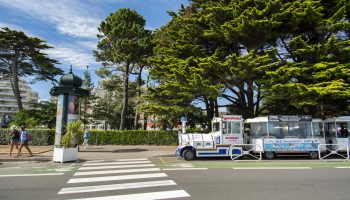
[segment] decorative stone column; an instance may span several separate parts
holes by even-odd
[[[80,102],[82,97],[90,95],[88,90],[80,88],[82,85],[82,79],[72,73],[72,65],[69,73],[64,75],[60,78],[59,85],[52,88],[50,92],[51,96],[57,96],[58,98],[57,104],[56,123],[56,128],[54,145],[60,145],[61,137],[65,130],[68,122],[79,120],[80,116]]]

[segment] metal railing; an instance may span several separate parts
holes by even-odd
[[[258,160],[262,160],[262,153],[261,149],[262,149],[260,145],[258,144],[232,144],[229,149],[231,160],[235,160],[246,155],[251,156],[249,157],[254,158]],[[235,157],[234,158],[232,152],[233,148],[234,147],[242,147],[241,154]],[[256,149],[256,147],[259,147],[260,151],[259,152],[259,156],[256,156],[254,149]],[[245,149],[244,147],[250,147],[249,149]]]
[[[341,160],[349,160],[349,145],[331,144],[319,144],[318,147],[319,159],[322,161],[326,160],[330,160],[330,158],[326,159],[328,157],[332,155],[334,155],[338,156],[339,159],[339,156]],[[321,147],[325,148],[323,149],[324,151],[322,152],[326,152],[329,151],[329,153],[322,156],[322,154]],[[340,153],[343,152],[346,150],[346,156]],[[333,148],[334,146],[338,148],[334,149]]]

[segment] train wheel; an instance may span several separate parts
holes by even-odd
[[[264,154],[265,158],[271,160],[269,159],[274,159],[275,157],[275,153],[273,152],[265,152]]]
[[[194,151],[190,149],[187,149],[183,151],[183,158],[187,161],[194,160],[195,156],[195,152]]]
[[[318,152],[316,151],[310,151],[309,154],[309,158],[312,159],[318,159],[319,157]]]

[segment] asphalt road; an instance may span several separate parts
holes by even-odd
[[[0,198],[2,200],[44,200],[59,199],[57,193],[60,188],[64,186],[67,180],[71,175],[65,174],[67,175],[49,176],[22,177],[6,177],[8,178],[2,177],[0,179],[0,189],[1,193]]]
[[[123,160],[110,160],[82,163],[69,164],[33,163],[6,164],[0,165],[0,199],[9,200],[16,199],[45,200],[68,199],[101,198],[112,196],[116,199],[134,199],[147,200],[146,196],[162,199],[226,200],[256,200],[319,200],[325,199],[346,200],[350,199],[350,173],[349,162],[339,162],[327,164],[307,161],[286,161],[287,165],[294,168],[275,169],[283,166],[280,161],[263,163],[243,163],[244,165],[228,160],[209,160],[188,162],[172,158],[153,157],[137,159],[133,161]],[[308,163],[312,167],[296,167],[301,164]],[[344,168],[335,168],[341,164]]]
[[[269,170],[265,169],[259,170],[245,170],[223,169],[208,169],[210,170],[176,171],[168,171],[169,178],[173,179],[191,195],[191,199],[200,200],[227,200],[231,199],[244,200],[296,200],[327,200],[331,199],[342,200],[350,200],[350,192],[349,188],[350,182],[350,169],[327,169],[291,170]]]

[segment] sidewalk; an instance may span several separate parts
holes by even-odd
[[[96,146],[88,146],[86,149],[82,147],[79,148],[78,161],[99,160],[117,159],[134,158],[159,157],[157,156],[173,156],[175,152],[176,148],[175,146],[149,146],[145,145],[129,146],[110,145],[100,146]],[[10,146],[6,145],[0,145],[0,162],[15,161],[51,161],[53,153],[53,146],[30,146],[34,156],[30,158],[26,149],[22,147],[22,155],[16,159],[16,157],[18,150],[14,148],[10,158],[9,153]]]

